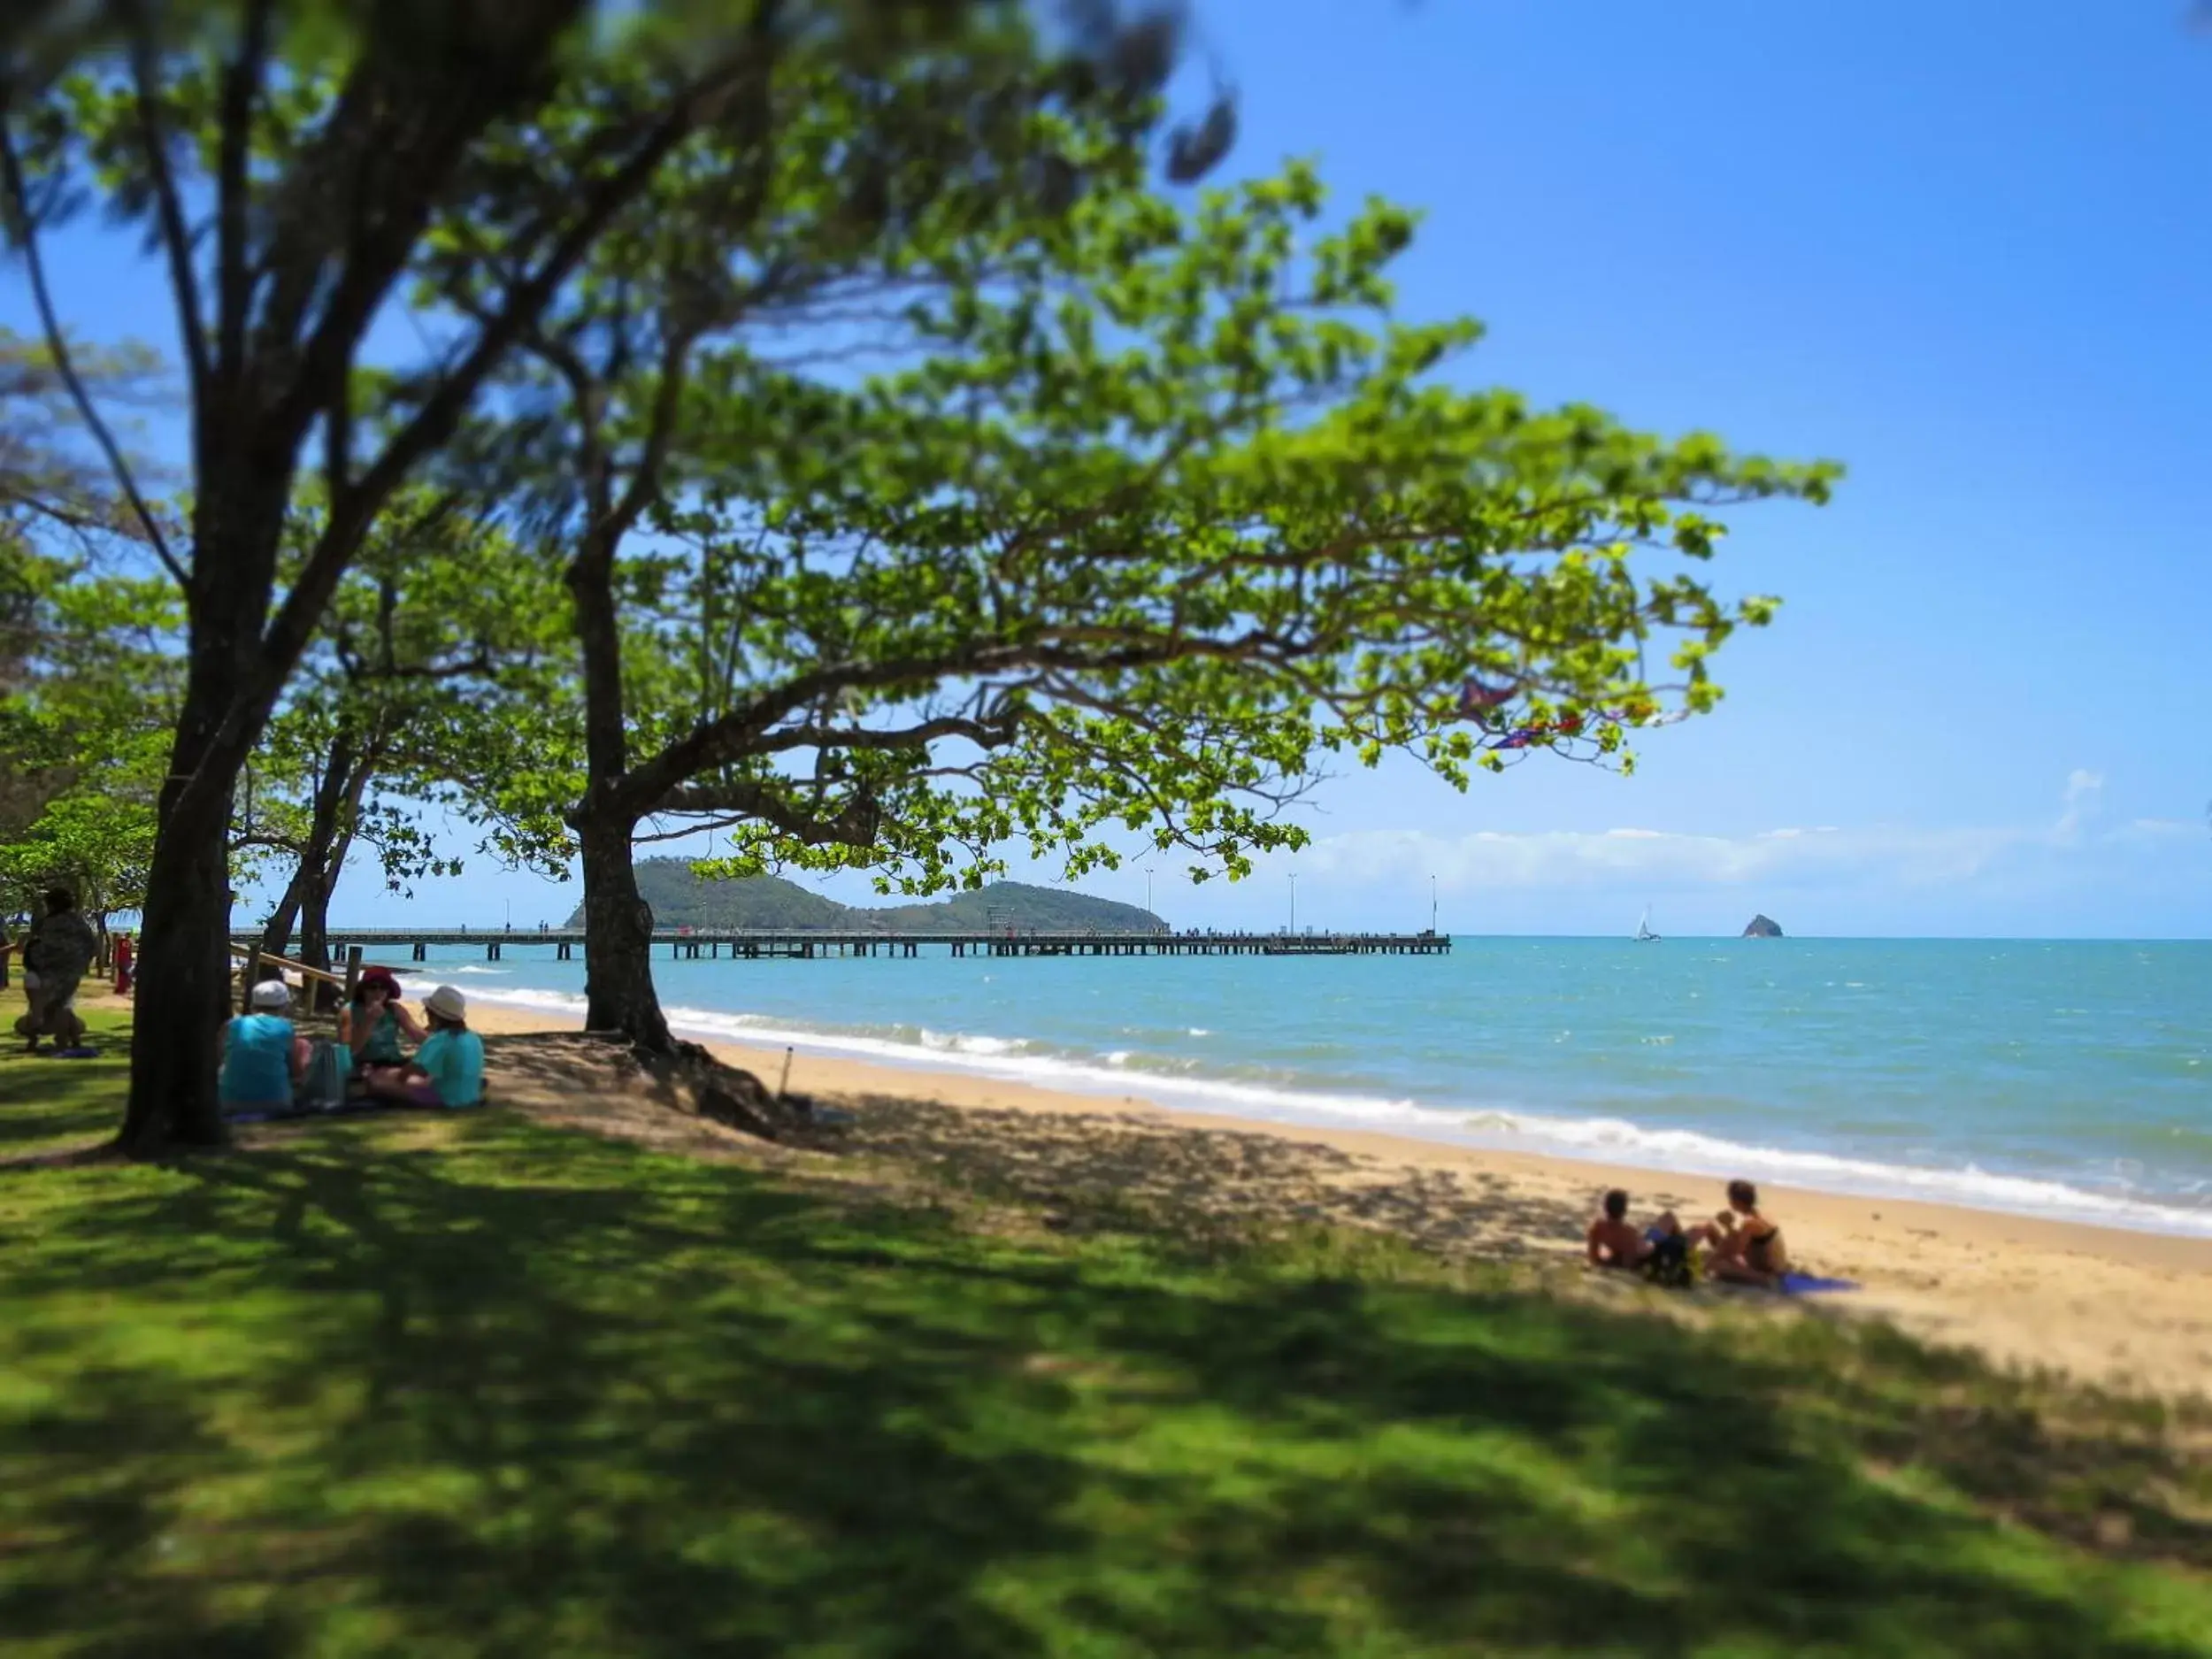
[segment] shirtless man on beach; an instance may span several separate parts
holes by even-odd
[[[1650,1257],[1656,1247],[1653,1240],[1625,1219],[1630,1196],[1624,1190],[1614,1189],[1604,1195],[1601,1214],[1590,1222],[1586,1236],[1586,1247],[1590,1263],[1602,1268],[1636,1269]]]

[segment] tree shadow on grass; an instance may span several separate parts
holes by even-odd
[[[57,1176],[89,1186],[9,1268],[0,1358],[19,1368],[0,1427],[0,1627],[71,1652],[335,1650],[358,1654],[957,1655],[1482,1653],[1974,1654],[2155,1659],[2208,1651],[2205,1591],[2039,1524],[2032,1468],[2018,1464],[2009,1525],[1968,1501],[1968,1457],[1870,1469],[1865,1449],[1907,1447],[1929,1402],[1848,1333],[1809,1326],[1771,1353],[1669,1321],[1521,1294],[1325,1279],[1103,1237],[1049,1249],[963,1235],[940,1218],[810,1198],[728,1165],[663,1159],[490,1115],[459,1125],[452,1151],[390,1151],[366,1125],[173,1171]],[[82,1307],[93,1297],[130,1337],[88,1372]],[[2170,1557],[2205,1563],[2206,1534],[2177,1512]],[[1978,1374],[1921,1380],[1955,1393],[1994,1386]],[[1832,1386],[1808,1390],[1803,1363],[1836,1361]],[[2162,1626],[2138,1591],[2180,1599]]]
[[[128,1066],[129,1033],[95,1015],[88,1023],[87,1046],[96,1052],[91,1059],[65,1060],[56,1057],[49,1046],[31,1055],[13,1035],[8,1005],[0,1002],[0,1168],[26,1156],[49,1162],[58,1149],[80,1150],[111,1139],[120,1119],[116,1092],[119,1075]]]

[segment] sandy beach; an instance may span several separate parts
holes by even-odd
[[[1584,1223],[1606,1187],[1626,1187],[1640,1217],[1664,1206],[1697,1219],[1720,1207],[1719,1184],[1671,1173],[1446,1145],[1352,1130],[1291,1126],[1164,1108],[1134,1094],[1117,1102],[981,1077],[799,1053],[792,1061],[788,1087],[854,1111],[849,1140],[860,1151],[956,1167],[1043,1202],[1081,1193],[1249,1218],[1349,1222],[1393,1231],[1431,1248],[1480,1259],[1576,1261]],[[2212,1370],[2212,1240],[2160,1236],[1941,1205],[1764,1187],[1763,1209],[1784,1225],[1793,1259],[1810,1271],[1859,1280],[1861,1291],[1820,1300],[1823,1309],[1886,1317],[1918,1335],[2098,1383],[2168,1394],[2202,1393]],[[495,1056],[492,1079],[504,1100],[548,1115],[588,1124],[595,1113],[553,1067],[502,1068]],[[492,1036],[576,1030],[572,1019],[476,1002],[471,1024]],[[785,1064],[783,1051],[714,1043],[717,1056],[774,1082]]]

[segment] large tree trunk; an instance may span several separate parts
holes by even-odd
[[[674,1048],[650,972],[652,917],[635,880],[632,849],[633,823],[627,817],[602,806],[594,811],[589,803],[576,815],[581,854],[586,933],[588,1028],[595,1032],[618,1032],[643,1048],[660,1054],[672,1054]]]
[[[219,1145],[225,1137],[216,1091],[219,1031],[229,1011],[228,872],[229,791],[202,782],[177,789],[167,802],[152,854],[140,935],[128,1106],[118,1144],[134,1156],[157,1156],[173,1146]],[[188,766],[196,723],[188,711],[172,767]],[[235,781],[234,764],[224,782]]]
[[[354,839],[350,827],[327,849],[315,865],[304,891],[300,917],[300,961],[326,972],[333,971],[333,960],[328,943],[328,915],[330,903]],[[310,1006],[320,1011],[335,1007],[341,995],[336,987],[320,980],[311,982]]]
[[[637,887],[633,861],[633,836],[638,816],[620,797],[629,768],[618,615],[611,581],[618,530],[611,509],[603,459],[587,466],[587,488],[594,525],[565,575],[575,606],[575,626],[583,674],[587,787],[569,821],[579,835],[584,889],[588,1030],[621,1033],[643,1049],[665,1056],[675,1050],[651,978],[651,914]]]
[[[295,928],[306,912],[316,917],[318,942],[325,930],[334,849],[349,840],[349,808],[356,809],[366,780],[365,757],[358,757],[353,733],[342,726],[333,741],[331,751],[312,793],[308,832],[293,876],[264,929],[257,949],[265,955],[287,956]],[[303,957],[311,966],[327,967],[326,949],[322,959],[304,954],[309,949],[303,933]],[[319,894],[323,901],[319,908],[313,902]]]
[[[287,956],[303,902],[308,878],[306,863],[302,858],[278,903],[265,926],[257,947],[261,955]]]
[[[157,813],[140,942],[128,1102],[118,1145],[133,1156],[156,1156],[173,1146],[219,1145],[226,1138],[216,1088],[219,1034],[229,1011],[230,826],[237,783],[293,660],[273,662],[262,629],[288,504],[291,470],[264,451],[219,442],[196,411],[194,559],[187,596],[190,643],[185,689]]]

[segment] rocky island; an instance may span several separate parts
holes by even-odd
[[[1745,928],[1741,936],[1747,938],[1781,938],[1784,933],[1778,924],[1763,914],[1757,914]]]

